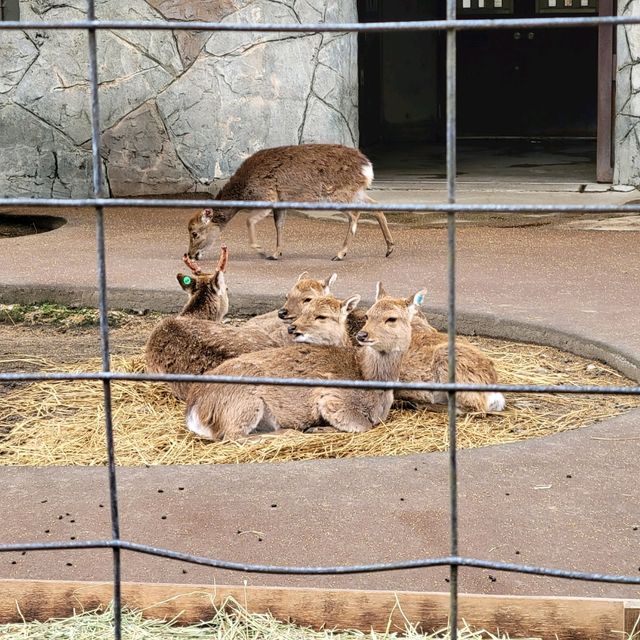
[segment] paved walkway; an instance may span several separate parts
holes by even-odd
[[[119,470],[124,538],[229,559],[281,564],[355,563],[447,554],[448,542],[446,456],[432,454],[405,458],[239,466],[127,469]],[[639,411],[583,430],[517,444],[460,453],[461,552],[465,555],[565,568],[640,575]],[[462,222],[458,237],[458,295],[462,330],[539,341],[602,358],[640,380],[640,334],[638,330],[640,237],[633,218],[618,227],[628,231],[593,231],[589,226],[617,227],[592,220],[549,220],[540,226],[475,226]],[[230,247],[229,281],[235,310],[250,312],[276,306],[301,270],[320,275],[339,272],[337,294],[361,293],[371,300],[376,280],[382,279],[390,291],[405,294],[426,285],[429,305],[438,318],[446,302],[446,231],[438,227],[393,226],[398,249],[387,260],[378,227],[363,223],[346,262],[329,263],[345,232],[345,224],[292,217],[287,221],[285,257],[280,263],[257,259],[246,246],[244,219],[235,219],[224,235]],[[109,536],[105,469],[6,469],[2,470],[4,498],[0,503],[4,542]],[[137,308],[177,308],[185,299],[174,281],[187,240],[185,225],[189,211],[124,210],[107,212],[108,276],[112,305]],[[39,298],[78,303],[95,303],[94,217],[90,211],[64,211],[68,224],[49,234],[0,241],[0,300],[4,302]],[[162,581],[310,585],[346,587],[447,590],[445,568],[386,574],[315,578],[233,575],[125,553],[125,579]],[[640,588],[563,581],[478,571],[463,571],[462,590],[489,593],[597,595],[640,597]],[[0,557],[0,577],[107,579],[111,571],[108,551]],[[465,201],[623,202],[635,194],[463,192]],[[442,197],[434,189],[417,195],[428,202]],[[260,233],[266,243],[273,241],[270,227],[263,223]],[[381,200],[399,198],[398,191],[377,193]],[[399,194],[410,201],[417,194]]]

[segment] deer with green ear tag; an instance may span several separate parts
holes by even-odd
[[[186,255],[183,260],[193,273],[189,274],[178,273],[177,277],[179,284],[189,296],[189,300],[177,316],[163,319],[154,329],[147,342],[145,353],[147,371],[155,373],[183,373],[200,374],[228,359],[249,352],[278,346],[280,342],[258,327],[234,327],[221,324],[229,308],[228,292],[225,277],[228,253],[227,248],[223,245],[216,271],[211,274],[202,272],[201,268]],[[185,399],[189,383],[174,382],[169,385],[174,395],[179,399]]]

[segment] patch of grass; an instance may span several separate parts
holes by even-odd
[[[0,304],[0,324],[20,324],[34,326],[45,326],[68,329],[99,326],[99,310],[91,307],[72,307],[50,303],[44,303],[36,305]],[[119,327],[125,325],[131,320],[147,313],[141,312],[113,310],[108,312],[108,319],[110,327]]]

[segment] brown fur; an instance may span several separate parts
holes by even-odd
[[[325,280],[318,280],[307,278],[304,271],[287,294],[284,306],[279,310],[274,311],[251,318],[246,324],[258,326],[264,331],[268,333],[283,346],[290,345],[293,341],[287,330],[290,320],[298,315],[305,304],[315,297],[329,292],[329,288],[337,276],[334,274]]]
[[[216,200],[296,201],[301,202],[318,201],[344,203],[369,203],[374,202],[365,192],[370,185],[373,174],[370,161],[359,150],[335,144],[306,144],[265,149],[257,152],[245,160],[217,195]],[[206,209],[194,215],[189,222],[189,256],[197,259],[203,251],[215,241],[220,232],[240,209],[228,208]],[[276,249],[268,258],[277,260],[282,254],[282,235],[285,219],[285,210],[273,210],[276,233]],[[268,216],[272,210],[267,209],[254,212],[247,221],[250,246],[258,251],[263,251],[256,239],[255,226],[258,221]],[[349,219],[349,229],[342,247],[333,260],[342,260],[357,229],[360,212],[346,212]],[[378,221],[387,246],[387,256],[391,254],[394,245],[384,213],[377,211],[371,213]],[[363,167],[369,174],[368,178],[363,172]]]
[[[256,350],[278,346],[280,343],[258,327],[232,327],[221,324],[228,309],[228,294],[223,272],[219,270],[212,274],[190,275],[192,282],[188,285],[183,284],[184,274],[178,274],[178,281],[191,298],[176,317],[163,319],[154,329],[147,342],[145,353],[147,371],[155,373],[182,373],[201,374],[227,359]],[[180,401],[186,398],[190,383],[174,382],[169,384],[172,392]]]
[[[312,299],[327,296],[332,296],[331,288],[337,277],[335,273],[324,279],[314,279],[306,277],[308,272],[303,272],[298,278],[297,282],[288,294],[284,306],[279,310],[280,317],[287,322],[293,322],[303,311],[305,307]],[[418,335],[422,341],[428,340],[436,344],[447,341],[447,334],[438,332],[428,321],[422,312],[418,310],[412,320],[412,343]],[[349,314],[347,318],[347,331],[354,345],[358,344],[355,337],[365,324],[366,310],[356,306]],[[262,322],[262,318],[273,318],[276,312],[271,312],[263,316],[259,316],[250,321]]]
[[[326,424],[340,431],[364,432],[386,419],[393,399],[392,392],[380,391],[299,387],[295,389],[277,386],[221,385],[192,385],[187,402],[187,426],[200,436],[216,440],[240,438],[256,430],[304,429]],[[404,301],[396,303],[386,300],[373,305],[368,313],[368,319],[361,332],[362,346],[329,347],[305,344],[263,351],[229,360],[210,372],[227,375],[379,380],[398,380],[403,356],[409,346],[411,337],[411,317],[415,309]],[[356,297],[343,302],[327,298],[327,312],[338,318],[333,329],[343,344],[349,344],[346,329],[346,317],[350,306],[358,301]],[[398,318],[392,326],[385,321],[391,316]]]
[[[412,318],[412,334],[411,345],[404,358],[400,379],[409,382],[448,382],[448,339],[447,334],[436,331],[419,312]],[[495,384],[498,380],[495,366],[491,359],[464,339],[456,338],[456,381],[467,383]],[[319,297],[306,304],[299,318],[290,325],[298,334],[297,341],[338,346],[343,338],[340,334],[326,330],[328,322],[311,322],[313,314],[320,314],[330,318],[331,298]],[[456,393],[457,406],[461,410],[485,413],[491,410],[491,394],[474,392]],[[441,404],[447,402],[447,394],[422,391],[400,390],[395,393],[396,399],[417,404]],[[366,314],[356,307],[349,315],[347,321],[349,334],[353,340],[364,325]],[[381,287],[378,292],[379,299],[388,297]]]
[[[415,318],[411,347],[405,357],[401,374],[401,380],[411,382],[432,382],[444,383],[448,382],[448,334],[438,332],[425,320]],[[498,380],[496,369],[491,359],[463,338],[456,337],[456,382],[463,383],[496,384]],[[473,392],[456,393],[456,405],[458,410],[485,413],[501,409],[505,406],[502,394]],[[447,402],[447,394],[440,392],[435,393],[402,390],[395,393],[396,399],[419,404],[442,404]],[[380,286],[378,294],[386,295]]]

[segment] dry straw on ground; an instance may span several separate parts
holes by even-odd
[[[318,631],[279,621],[269,614],[252,614],[236,602],[232,601],[220,607],[210,621],[190,626],[178,626],[174,620],[164,621],[144,618],[142,611],[124,611],[122,622],[123,637],[129,640],[164,640],[170,639],[195,640],[205,639],[234,640],[399,640],[449,640],[450,634],[445,630],[424,634],[407,622],[406,629],[400,634],[394,632],[378,633],[371,631],[336,631],[328,630]],[[40,622],[0,625],[0,636],[5,640],[58,640],[74,638],[85,640],[107,640],[113,637],[112,610],[102,612],[98,610],[81,613],[70,618]],[[505,634],[494,635],[484,630],[473,630],[465,625],[458,630],[458,640],[509,640]]]
[[[183,405],[175,400],[161,383],[115,383],[112,390],[117,464],[129,466],[149,465],[260,462],[409,454],[444,450],[447,446],[447,414],[424,411],[393,410],[387,423],[362,434],[327,433],[321,434],[285,433],[241,442],[214,443],[194,437],[184,426]],[[37,382],[5,394],[0,408],[0,464],[48,466],[63,465],[104,465],[106,461],[102,384],[94,382]],[[508,408],[503,414],[486,416],[471,415],[461,416],[458,422],[459,447],[467,448],[512,442],[585,426],[640,406],[640,398],[608,396],[520,394],[507,396]],[[627,385],[631,382],[607,366],[547,347],[477,338],[476,343],[496,360],[501,382],[510,383]],[[99,360],[91,360],[72,367],[46,360],[29,359],[28,364],[41,370],[88,371],[99,369]],[[112,370],[143,371],[142,357],[113,357]]]

